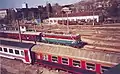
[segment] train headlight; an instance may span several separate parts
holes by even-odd
[[[75,44],[76,42],[77,41],[73,41],[72,44]]]

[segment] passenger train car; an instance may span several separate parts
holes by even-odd
[[[30,65],[31,61],[30,52],[31,47],[35,44],[29,43],[22,43],[13,41],[1,40],[0,41],[0,56],[3,57],[9,58],[12,59],[17,59],[21,60],[25,63],[29,63]]]
[[[22,33],[21,34],[21,39],[24,40],[30,41],[34,41],[37,42],[35,41],[42,42],[51,43],[58,44],[67,45],[80,48],[81,46],[82,48],[85,44],[85,42],[82,42],[81,39],[80,35],[76,35],[66,34],[60,34],[48,33],[34,32],[24,32]],[[9,38],[15,39],[19,39],[19,32],[11,31],[1,31],[0,33],[0,37]]]
[[[97,74],[101,74],[105,71],[109,70],[112,67],[118,64],[119,64],[120,60],[120,53],[113,53],[115,52],[110,53],[102,51],[101,52],[99,51],[95,51],[85,50],[83,49],[79,50],[76,48],[74,48],[66,46],[62,46],[62,47],[59,45],[47,45],[39,44],[41,45],[37,45],[33,46],[31,51],[32,51],[35,56],[33,57],[35,58],[34,61],[35,62],[39,64],[45,65],[56,68],[60,69],[64,69],[74,73],[79,74],[79,72],[82,72],[84,74],[88,71],[96,72]],[[88,74],[90,74],[89,72]]]
[[[71,47],[58,45],[48,44],[43,43],[37,44],[26,43],[22,43],[11,41],[1,40],[0,51],[0,56],[5,57],[12,59],[19,59],[23,61],[25,63],[37,64],[60,70],[64,70],[70,72],[72,72],[74,74],[101,74],[105,71],[110,69],[112,67],[118,64],[119,64],[120,60],[120,53],[113,53],[115,52],[110,53],[102,51],[101,52],[96,51],[84,50],[85,49],[78,50],[77,48],[73,48]]]
[[[33,32],[21,32],[21,39],[24,40],[35,41],[39,41],[41,34],[40,32],[35,32],[37,33]],[[0,31],[0,37],[9,38],[15,39],[19,39],[19,32],[17,31]]]

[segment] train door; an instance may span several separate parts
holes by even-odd
[[[24,50],[25,55],[25,59],[26,63],[30,63],[30,56],[28,50]]]

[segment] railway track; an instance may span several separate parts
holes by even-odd
[[[109,53],[109,52],[112,53],[110,52],[115,53],[120,53],[120,49],[116,48],[106,47],[108,46],[104,46],[98,45],[100,46],[94,45],[87,45],[82,48],[82,49],[94,51],[98,51],[105,52],[105,51]]]

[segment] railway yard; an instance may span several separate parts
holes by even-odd
[[[119,43],[120,45],[120,25],[118,24],[111,24],[113,25],[106,24],[108,25],[104,24],[106,25],[94,25],[96,26],[88,25],[70,25],[69,28],[69,32],[72,34],[80,34],[81,36],[81,40],[88,43],[88,45],[87,45],[82,49],[93,49],[98,50],[102,51],[100,50],[107,51],[105,50],[111,51],[120,52],[119,47],[120,49]],[[36,30],[39,31],[49,32],[60,33],[67,33],[67,27],[63,25],[57,25],[55,26],[43,26],[43,28],[39,29],[41,27],[36,27]]]
[[[70,25],[69,28],[69,32],[72,34],[80,34],[81,36],[81,40],[88,43],[88,44],[83,47],[84,48],[79,48],[79,50],[86,50],[97,51],[111,53],[120,53],[120,25],[116,25],[112,24],[114,25],[94,25],[96,26],[88,25]],[[25,64],[18,60],[12,60],[4,58],[0,58],[0,64],[1,70],[1,74],[70,74],[68,73],[63,71],[57,72],[57,70],[51,70],[47,68],[44,68],[40,66],[36,65],[32,66],[34,65],[29,65]],[[67,31],[67,27],[64,25],[47,26],[46,25],[42,27],[39,26],[38,28],[36,25],[36,30],[39,31],[59,33],[66,33]],[[33,29],[32,27],[29,28]],[[0,39],[2,39],[1,37]]]

